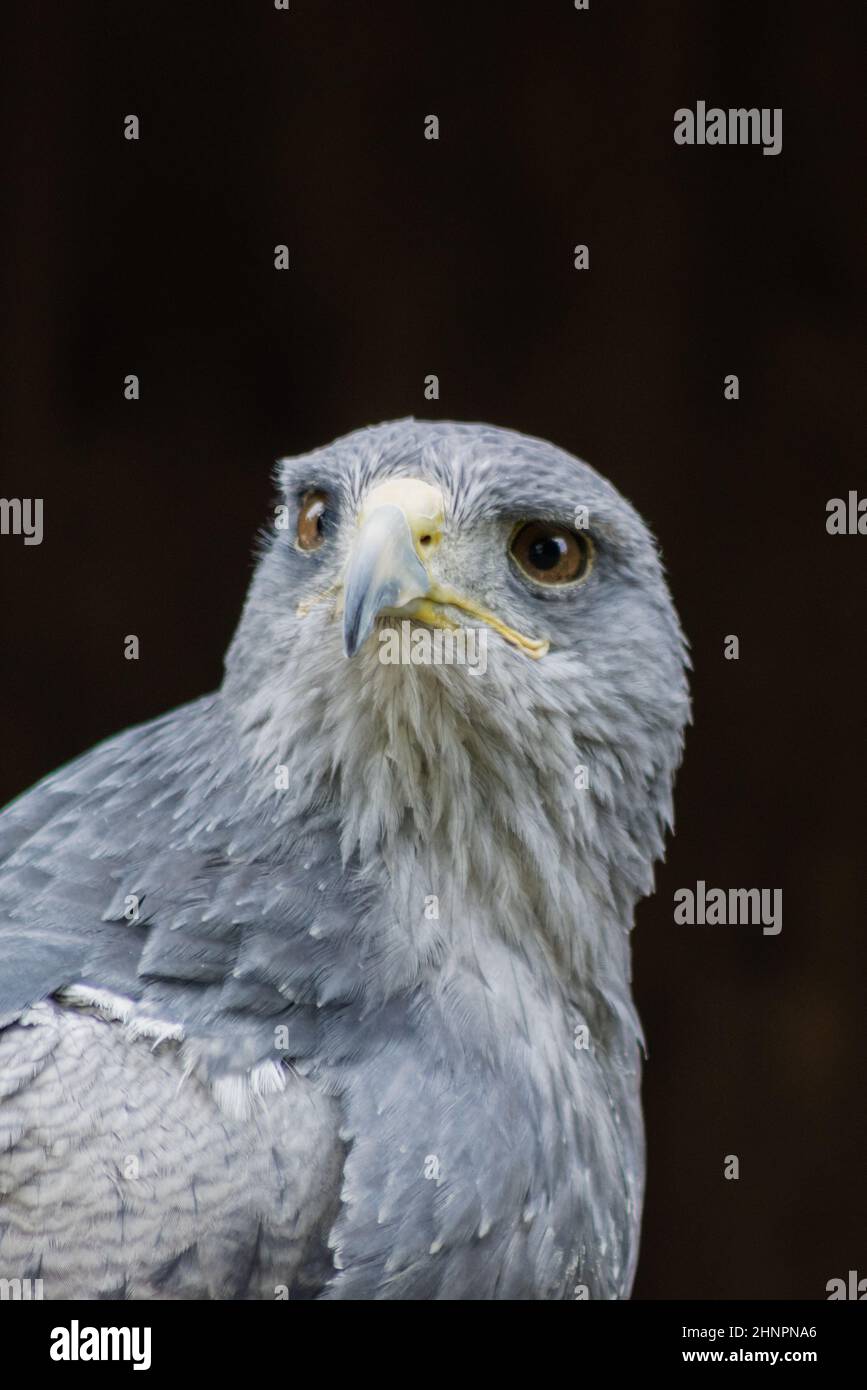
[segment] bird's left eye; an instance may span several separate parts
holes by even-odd
[[[583,578],[589,570],[592,558],[592,544],[588,536],[555,523],[540,521],[531,521],[521,525],[513,535],[510,548],[512,556],[522,571],[536,583],[551,586],[571,583]]]
[[[329,497],[326,492],[319,490],[309,490],[302,496],[299,510],[297,532],[297,542],[300,550],[311,551],[320,547],[326,538],[327,513]]]

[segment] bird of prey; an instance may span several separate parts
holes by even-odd
[[[25,793],[0,816],[0,1277],[41,1279],[44,1298],[527,1300],[628,1298],[635,1272],[645,1153],[639,1091],[641,1032],[630,994],[630,927],[671,823],[671,792],[688,714],[685,645],[651,534],[633,509],[599,473],[549,443],[486,425],[403,420],[361,430],[277,467],[278,496],[219,691],[102,744]],[[411,636],[470,630],[486,637],[486,663],[383,660],[384,636],[407,622]]]

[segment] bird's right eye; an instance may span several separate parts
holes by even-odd
[[[297,543],[299,548],[305,551],[311,551],[319,548],[326,538],[326,516],[329,500],[328,494],[320,490],[309,490],[303,494],[300,504],[297,531]]]

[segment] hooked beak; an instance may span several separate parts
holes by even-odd
[[[384,503],[376,508],[363,525],[355,544],[347,573],[344,601],[344,645],[347,656],[353,656],[371,633],[376,619],[384,610],[400,608],[412,600],[424,598],[429,586],[429,577],[416,552],[408,520],[402,508],[390,503]]]
[[[347,656],[353,657],[370,635],[378,617],[387,614],[414,618],[436,627],[457,628],[457,624],[443,610],[449,606],[467,613],[499,632],[508,641],[536,659],[544,655],[550,643],[527,637],[511,628],[472,601],[433,581],[424,561],[441,541],[445,507],[441,492],[427,483],[411,478],[397,478],[379,485],[369,494],[359,517],[359,528],[347,566],[344,588],[344,645]]]

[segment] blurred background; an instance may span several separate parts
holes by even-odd
[[[44,544],[0,536],[0,803],[103,737],[213,688],[248,585],[254,536],[267,511],[272,462],[365,424],[405,415],[489,421],[543,436],[591,461],[633,501],[658,534],[694,658],[694,720],[678,790],[678,828],[653,897],[637,913],[635,990],[650,1045],[645,1087],[650,1166],[637,1298],[824,1298],[827,1280],[867,1269],[865,946],[865,537],[826,534],[826,501],[867,487],[863,448],[864,193],[857,10],[788,1],[572,4],[293,0],[287,14],[265,0],[232,7],[167,0],[74,5],[34,1],[4,6],[2,337],[2,496],[45,498]],[[783,107],[783,150],[675,147],[672,113],[701,99],[709,105]],[[710,886],[783,888],[783,929],[674,926],[671,895],[702,877]],[[123,660],[125,634],[140,635],[141,660]],[[573,269],[574,244],[590,246],[590,271]],[[725,374],[739,374],[740,401],[723,400]],[[289,245],[290,270],[273,269],[274,244]],[[126,374],[140,376],[141,400],[124,400]],[[440,141],[423,139],[425,115],[439,116]],[[137,144],[122,137],[128,113],[142,122]],[[727,1154],[740,1156],[740,1180],[722,1178]],[[424,400],[424,376],[439,376],[440,400]],[[722,658],[726,635],[740,637],[740,660]]]

